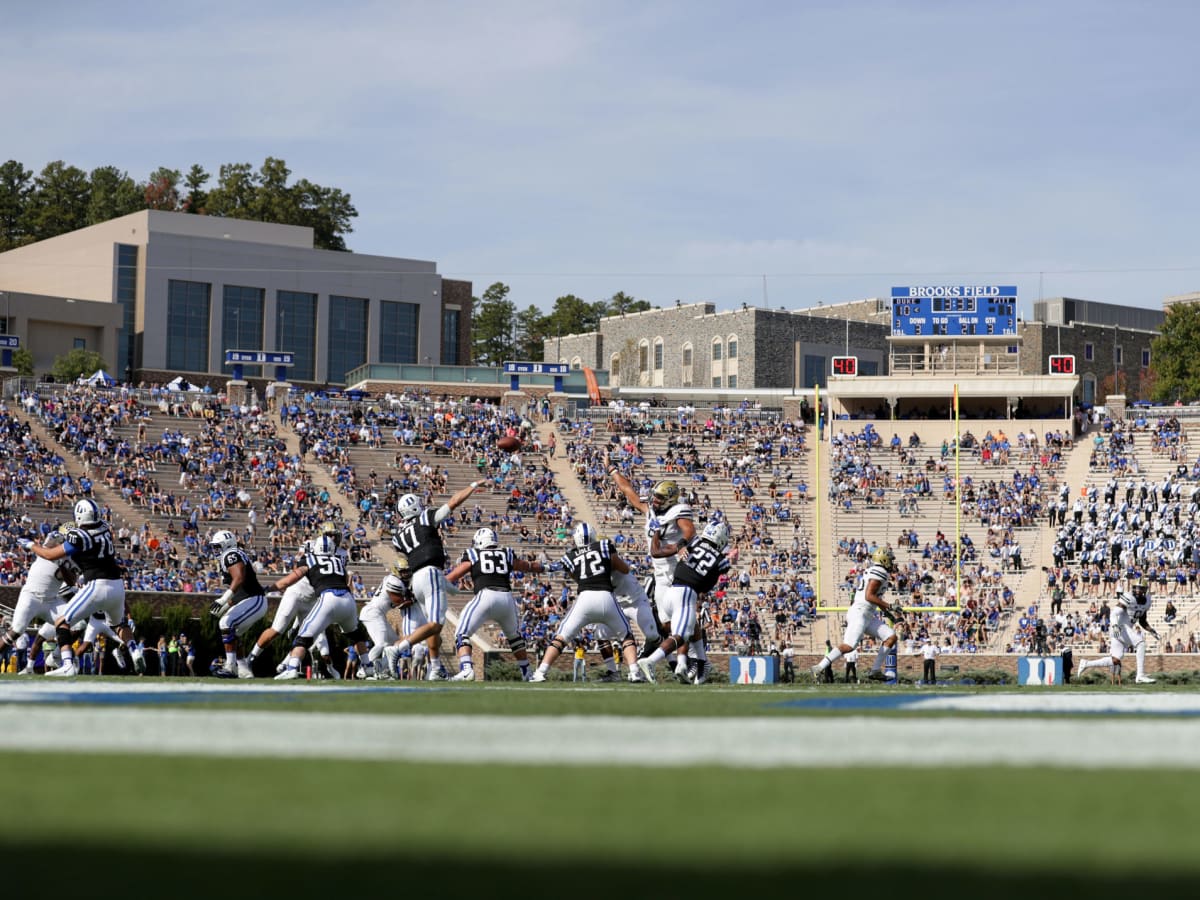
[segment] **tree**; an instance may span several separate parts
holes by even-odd
[[[482,298],[475,298],[475,311],[472,321],[473,361],[478,365],[494,366],[513,358],[515,354],[514,338],[515,304],[507,298],[511,288],[499,281],[489,286],[483,293]]]
[[[305,225],[314,229],[314,247],[347,252],[344,235],[353,231],[350,221],[358,215],[349,195],[339,189],[321,187],[301,178],[292,189],[297,195],[299,218],[294,224]]]
[[[89,225],[104,222],[145,208],[144,191],[139,192],[138,186],[128,174],[112,166],[104,166],[93,170],[89,177],[89,193],[87,219]]]
[[[19,375],[26,377],[32,377],[34,374],[34,359],[30,350],[26,347],[20,347],[12,352],[12,366],[16,368]]]
[[[515,355],[519,360],[540,362],[544,360],[544,340],[546,336],[547,318],[538,307],[531,305],[516,315],[515,324],[516,337],[515,342]]]
[[[172,211],[179,211],[181,207],[179,184],[182,177],[181,173],[177,170],[160,167],[151,173],[148,183],[144,187],[145,208],[153,210]]]
[[[28,243],[31,239],[25,230],[25,213],[29,198],[33,190],[33,173],[14,160],[10,160],[0,165],[0,252]]]
[[[198,164],[193,164],[185,178],[184,185],[187,192],[182,204],[183,211],[192,214],[205,214],[209,194],[202,187],[208,182],[211,176]]]
[[[619,291],[611,297],[607,303],[607,315],[622,315],[650,310],[652,305],[646,300],[636,300],[622,291]]]
[[[208,214],[236,218],[252,218],[256,202],[256,188],[253,172],[249,163],[221,164],[218,173],[218,184],[208,196]]]
[[[1151,369],[1154,373],[1152,398],[1159,401],[1172,401],[1179,399],[1188,402],[1200,398],[1200,353],[1196,352],[1200,344],[1200,305],[1192,303],[1179,303],[1169,306],[1159,336],[1151,343]]]
[[[105,367],[106,361],[102,355],[95,351],[77,348],[64,355],[56,358],[52,367],[52,372],[57,382],[69,383],[84,375],[89,376],[97,370]]]
[[[600,318],[606,314],[608,307],[605,301],[589,303],[572,294],[557,297],[554,307],[548,317],[546,332],[547,336],[585,333],[597,330]]]
[[[56,161],[47,165],[35,181],[25,212],[23,227],[33,240],[38,241],[84,227],[88,222],[89,188],[88,177],[83,170],[60,161]]]

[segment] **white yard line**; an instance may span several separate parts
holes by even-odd
[[[665,767],[707,764],[748,768],[880,765],[884,762],[905,767],[1012,765],[1082,768],[1200,767],[1200,721],[1192,719],[1078,720],[819,717],[788,719],[654,719],[626,717],[389,716],[385,715],[12,705],[0,707],[0,748],[13,750],[247,757],[330,758],[432,762],[590,765],[601,764]]]

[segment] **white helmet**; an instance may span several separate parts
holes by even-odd
[[[592,526],[585,522],[580,522],[575,527],[573,533],[573,540],[576,547],[581,548],[586,547],[596,539],[596,534]]]
[[[402,519],[408,520],[417,518],[420,514],[422,510],[422,506],[418,497],[413,494],[405,494],[400,499],[398,503],[397,510]]]
[[[101,514],[98,505],[91,499],[84,498],[78,501],[74,507],[74,521],[77,526],[83,526],[95,524],[101,522]]]
[[[722,551],[728,546],[730,534],[727,525],[723,522],[710,522],[705,526],[699,538],[716,549]]]
[[[488,527],[484,527],[477,530],[474,535],[472,543],[475,550],[480,550],[498,547],[498,538],[495,531]]]
[[[310,541],[311,552],[316,555],[333,556],[337,554],[338,548],[337,543],[333,537],[327,534],[323,534]]]
[[[221,530],[214,533],[210,538],[209,545],[218,548],[222,553],[237,548],[237,538],[231,531],[225,530]]]

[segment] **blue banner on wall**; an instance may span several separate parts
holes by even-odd
[[[1018,659],[1018,684],[1025,685],[1053,686],[1063,684],[1063,669],[1061,656],[1025,656]]]
[[[730,658],[730,683],[739,684],[773,684],[779,681],[779,659],[771,654],[764,656],[734,656]]]

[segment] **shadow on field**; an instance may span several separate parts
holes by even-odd
[[[427,891],[436,897],[521,898],[525,900],[549,896],[571,898],[647,896],[660,897],[744,899],[762,891],[788,891],[777,896],[857,896],[893,898],[998,898],[1062,896],[1093,890],[1114,897],[1127,890],[1146,896],[1168,896],[1195,888],[1194,873],[1127,874],[966,869],[957,866],[868,863],[822,867],[807,865],[713,867],[701,859],[684,864],[647,867],[628,864],[619,859],[485,860],[459,858],[451,846],[442,856],[408,857],[399,834],[394,855],[349,855],[327,858],[258,849],[235,852],[197,848],[188,852],[155,848],[57,846],[0,839],[0,860],[29,872],[59,873],[92,897],[136,897],[135,885],[159,885],[171,900],[192,897],[289,897],[364,896],[364,891],[388,890],[390,896],[413,896],[413,891]],[[530,831],[528,858],[537,857],[537,833]]]

